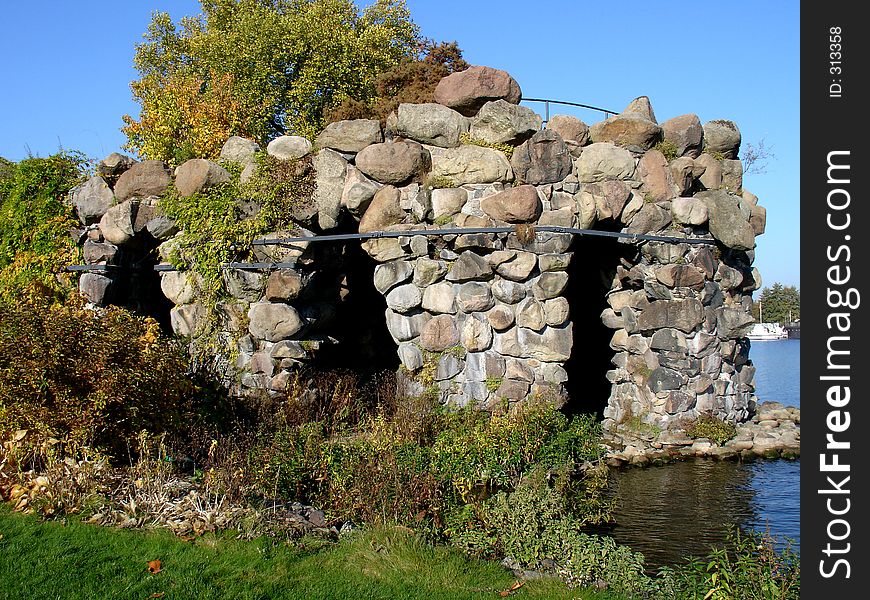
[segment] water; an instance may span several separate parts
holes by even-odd
[[[799,550],[800,530],[799,474],[801,461],[758,461],[745,463],[699,459],[657,467],[628,469],[618,472],[613,479],[613,490],[618,504],[615,513],[617,524],[609,532],[617,541],[643,553],[650,568],[679,563],[687,556],[701,556],[707,553],[712,545],[721,545],[732,526],[764,532],[768,530],[784,544],[786,538],[793,540],[792,549]],[[800,340],[753,342],[749,355],[757,369],[756,388],[759,401],[775,401],[794,406],[800,406],[799,375]]]

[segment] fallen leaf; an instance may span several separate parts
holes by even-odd
[[[21,440],[27,435],[28,431],[29,430],[18,430],[13,434],[12,438],[13,442],[17,442]]]
[[[153,560],[148,562],[148,569],[149,573],[155,574],[161,572],[161,562],[158,558],[157,560]]]
[[[161,598],[166,594],[163,592],[156,592],[152,594],[151,594],[150,598]]]
[[[517,580],[509,589],[499,592],[500,597],[506,597],[510,595],[515,591],[522,587],[526,583],[523,581]]]

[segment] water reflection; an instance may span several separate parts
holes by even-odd
[[[615,516],[618,523],[607,531],[619,542],[645,554],[647,567],[654,570],[663,565],[681,563],[686,556],[703,556],[714,546],[722,545],[730,526],[764,531],[768,519],[772,519],[771,532],[775,535],[799,535],[797,498],[788,494],[797,494],[794,475],[782,472],[783,468],[799,470],[799,463],[774,462],[744,463],[698,459],[663,466],[631,469],[616,472],[612,477],[611,489],[617,500]],[[789,521],[784,530],[777,511],[784,511]],[[765,477],[756,477],[760,469]],[[791,477],[790,485],[781,485]],[[778,502],[790,506],[777,506]]]

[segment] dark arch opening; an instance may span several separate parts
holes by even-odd
[[[171,335],[170,312],[174,305],[161,291],[159,271],[154,270],[159,261],[156,248],[161,243],[143,230],[128,243],[119,248],[118,269],[112,273],[112,285],[108,303],[123,307],[140,316],[154,318],[164,332]]]
[[[569,282],[565,293],[570,305],[571,318],[573,322],[573,344],[571,356],[564,366],[569,377],[565,385],[569,398],[563,410],[568,414],[594,413],[601,421],[611,390],[611,384],[606,377],[607,371],[613,368],[612,359],[615,353],[608,347],[614,331],[603,324],[599,315],[609,306],[605,296],[610,289],[621,259],[631,260],[637,253],[636,246],[622,242],[617,237],[589,236],[576,236],[569,250],[575,253],[569,267]],[[618,224],[614,223],[610,231],[620,231]],[[605,227],[598,228],[602,230],[609,230]]]

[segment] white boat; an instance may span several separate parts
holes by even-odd
[[[788,331],[778,323],[755,323],[746,337],[752,341],[775,340],[788,339]]]

